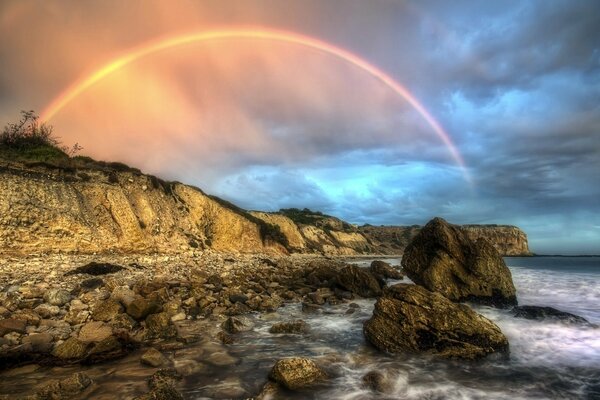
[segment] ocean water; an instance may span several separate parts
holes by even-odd
[[[184,349],[164,353],[185,376],[179,388],[186,399],[243,399],[257,394],[266,381],[270,370],[276,360],[284,357],[303,356],[314,358],[324,365],[333,378],[329,383],[300,393],[281,392],[273,399],[341,399],[354,400],[387,399],[600,399],[600,327],[572,325],[550,320],[539,321],[515,318],[510,311],[472,305],[475,309],[495,322],[507,336],[510,343],[510,357],[491,357],[476,362],[440,360],[429,356],[401,354],[392,356],[380,353],[366,343],[362,333],[362,323],[371,316],[374,300],[355,301],[360,308],[348,315],[349,304],[325,307],[324,312],[316,314],[303,314],[299,304],[288,304],[276,312],[251,316],[255,324],[254,331],[236,334],[236,342],[224,348],[205,341]],[[519,305],[550,306],[582,316],[592,323],[600,325],[600,258],[506,258],[516,287]],[[146,391],[146,378],[154,371],[139,364],[140,351],[121,360],[90,367],[49,368],[30,366],[0,374],[1,393],[27,393],[47,380],[62,377],[82,368],[94,381],[93,387],[80,398],[130,398]],[[308,335],[274,335],[267,332],[273,323],[303,318],[312,328]],[[361,386],[362,377],[369,371],[377,371],[387,375],[389,386],[388,393],[376,393]],[[201,330],[214,332],[219,329],[217,322],[204,321]],[[373,260],[363,260],[357,263],[366,266]],[[390,259],[391,264],[399,264],[400,259]]]

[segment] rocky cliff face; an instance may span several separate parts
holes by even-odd
[[[69,170],[2,163],[0,167],[0,252],[7,254],[35,254],[50,252],[75,252],[82,253],[105,252],[157,252],[166,253],[192,251],[198,248],[210,248],[225,251],[280,253],[286,251],[282,245],[265,239],[261,226],[192,187],[177,183],[168,183],[134,171]]]
[[[498,252],[505,256],[518,256],[531,255],[528,245],[527,235],[516,226],[500,225],[462,225],[463,228],[471,239],[475,241],[481,237],[492,243]]]
[[[247,212],[190,186],[178,183],[168,183],[130,168],[59,168],[43,165],[0,162],[0,254],[35,254],[53,252],[87,253],[102,252],[138,253],[143,252],[176,253],[208,248],[220,251],[277,253],[295,252],[334,255],[380,254],[399,255],[420,230],[420,226],[369,226],[357,227],[337,218],[308,210],[288,209],[278,213]],[[515,226],[465,226],[469,235],[474,239],[482,237],[490,241],[502,255],[528,255],[527,236]]]

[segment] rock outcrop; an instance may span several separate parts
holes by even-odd
[[[216,198],[207,195],[198,189],[179,183],[168,183],[134,170],[74,170],[0,162],[0,253],[21,255],[53,252],[72,253],[90,253],[101,252],[146,253],[151,252],[172,253],[207,248],[223,251],[286,253],[284,245],[269,239],[269,225]]]
[[[546,319],[559,321],[567,324],[571,324],[592,325],[585,318],[550,307],[536,306],[524,305],[526,306],[520,306],[514,307],[512,311],[515,317],[533,320],[546,320]]]
[[[438,293],[431,292],[417,285],[397,284],[386,289],[383,296],[377,300],[372,317],[364,323],[363,331],[367,340],[379,350],[392,353],[405,352],[424,352],[444,357],[474,359],[496,352],[508,352],[508,341],[497,326],[491,321],[475,312],[466,305],[454,303]]]
[[[406,248],[402,261],[403,268],[408,277],[416,283],[432,291],[438,292],[453,301],[473,301],[498,307],[517,305],[516,292],[510,271],[494,247],[482,238],[474,243],[462,228],[448,223],[440,218],[435,218],[426,225]]]
[[[515,226],[503,225],[462,225],[462,227],[470,238],[474,241],[480,239],[484,239],[491,243],[502,256],[528,256],[532,255],[529,249],[527,235],[521,230]]]

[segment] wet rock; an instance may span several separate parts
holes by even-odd
[[[480,358],[492,352],[508,352],[508,341],[497,326],[493,322],[471,310],[467,305],[454,303],[438,293],[431,292],[417,285],[399,284],[386,289],[384,295],[377,300],[372,317],[364,323],[363,332],[368,341],[380,350],[392,353],[407,351],[431,353],[444,357],[473,359]]]
[[[153,367],[159,367],[167,363],[168,360],[166,358],[161,352],[153,348],[150,348],[144,352],[140,359],[140,363]]]
[[[93,364],[107,361],[122,357],[129,353],[135,347],[129,342],[128,338],[118,338],[112,335],[96,343],[90,351],[85,360],[85,363],[89,364]]]
[[[310,386],[327,379],[327,374],[312,360],[304,358],[289,358],[278,360],[270,372],[269,378],[286,388],[290,390],[298,390]]]
[[[56,357],[62,359],[80,359],[84,358],[87,353],[88,347],[89,349],[89,344],[81,341],[73,337],[71,337],[62,343],[56,346],[52,353]]]
[[[120,303],[114,300],[106,300],[104,301],[99,301],[93,309],[91,316],[93,320],[99,321],[103,321],[107,322],[111,320],[124,311]]]
[[[55,381],[45,386],[37,392],[35,398],[38,399],[58,399],[56,400],[73,398],[83,392],[93,381],[84,373],[79,372],[59,381]]]
[[[551,319],[560,321],[569,324],[577,324],[590,325],[589,321],[582,317],[550,307],[532,306],[525,305],[527,306],[518,306],[513,308],[513,313],[515,317],[533,320],[538,320]]]
[[[53,336],[46,332],[41,333],[33,333],[26,336],[22,338],[22,343],[26,345],[30,345],[33,352],[42,353],[47,353],[51,351],[53,344]]]
[[[61,289],[48,289],[44,294],[44,301],[49,304],[55,306],[63,306],[71,300],[71,294],[67,290]]]
[[[338,274],[338,284],[345,289],[366,298],[379,296],[382,292],[381,286],[377,280],[369,270],[361,268],[355,265],[347,265],[340,270]]]
[[[232,356],[226,351],[224,349],[221,351],[216,351],[212,352],[203,360],[217,367],[227,367],[235,365],[240,361],[238,359]]]
[[[67,313],[64,318],[65,321],[72,325],[77,325],[85,323],[88,319],[90,315],[90,312],[86,310],[80,310],[71,308]]]
[[[78,336],[78,339],[83,342],[99,342],[107,338],[112,335],[112,327],[104,322],[98,321],[94,321],[86,324],[82,326]]]
[[[175,383],[182,378],[174,369],[160,369],[151,376],[148,383],[151,390],[147,394],[134,398],[137,400],[183,400],[183,396],[175,389]]]
[[[323,308],[319,305],[303,302],[301,307],[302,311],[302,312],[309,313],[316,313],[321,311],[322,309]]]
[[[379,279],[391,279],[400,280],[404,278],[404,275],[399,271],[391,266],[390,264],[380,260],[375,260],[371,263],[370,268],[371,272]]]
[[[269,332],[275,334],[283,333],[286,334],[305,334],[310,331],[310,327],[305,321],[301,320],[296,320],[296,321],[276,323],[269,329]]]
[[[156,313],[161,311],[161,306],[157,302],[148,300],[144,298],[137,298],[130,303],[127,307],[127,314],[137,320],[145,319],[148,315]]]
[[[269,400],[274,399],[277,394],[279,390],[279,388],[277,384],[273,382],[269,381],[262,387],[262,388],[259,394],[254,397],[255,400]]]
[[[449,299],[456,302],[471,301],[498,307],[517,305],[516,293],[511,274],[497,250],[488,242],[482,239],[474,243],[461,227],[450,224],[440,218],[434,218],[417,234],[405,250],[402,260],[403,269],[411,280],[429,290],[438,292]]]
[[[387,375],[377,371],[370,371],[362,377],[362,383],[364,387],[377,392],[389,394],[393,393],[394,387],[395,382]]]
[[[227,333],[223,331],[219,331],[217,334],[217,338],[221,343],[226,344],[233,344],[235,340],[234,340],[233,336],[232,336]]]
[[[238,293],[231,293],[229,296],[229,298],[230,302],[235,303],[237,302],[244,303],[248,300],[248,296],[244,295],[246,294]]]
[[[14,319],[10,318],[8,319],[0,320],[0,337],[12,332],[22,333],[26,333],[27,322],[24,320]]]
[[[166,339],[173,338],[177,335],[177,331],[172,323],[168,314],[164,312],[160,313],[152,314],[147,317],[145,321],[145,335],[146,339]]]
[[[87,274],[97,276],[115,273],[126,268],[117,265],[108,263],[103,263],[91,262],[91,263],[84,265],[66,273],[65,275],[83,274]]]
[[[253,329],[254,325],[250,319],[242,316],[234,317],[233,316],[228,318],[224,323],[223,321],[222,328],[227,332],[233,334],[241,332],[249,331]]]

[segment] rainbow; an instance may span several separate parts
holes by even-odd
[[[130,50],[123,55],[115,58],[99,68],[77,80],[60,93],[42,112],[40,116],[40,121],[48,121],[69,103],[83,92],[108,75],[146,56],[174,47],[193,43],[213,40],[236,39],[251,39],[275,41],[307,47],[339,58],[366,72],[384,84],[410,104],[425,120],[446,146],[455,162],[459,165],[466,180],[472,183],[465,163],[460,153],[448,134],[422,104],[403,86],[386,73],[362,58],[346,50],[314,38],[291,32],[262,28],[252,28],[250,29],[222,29],[187,33],[156,39]]]

